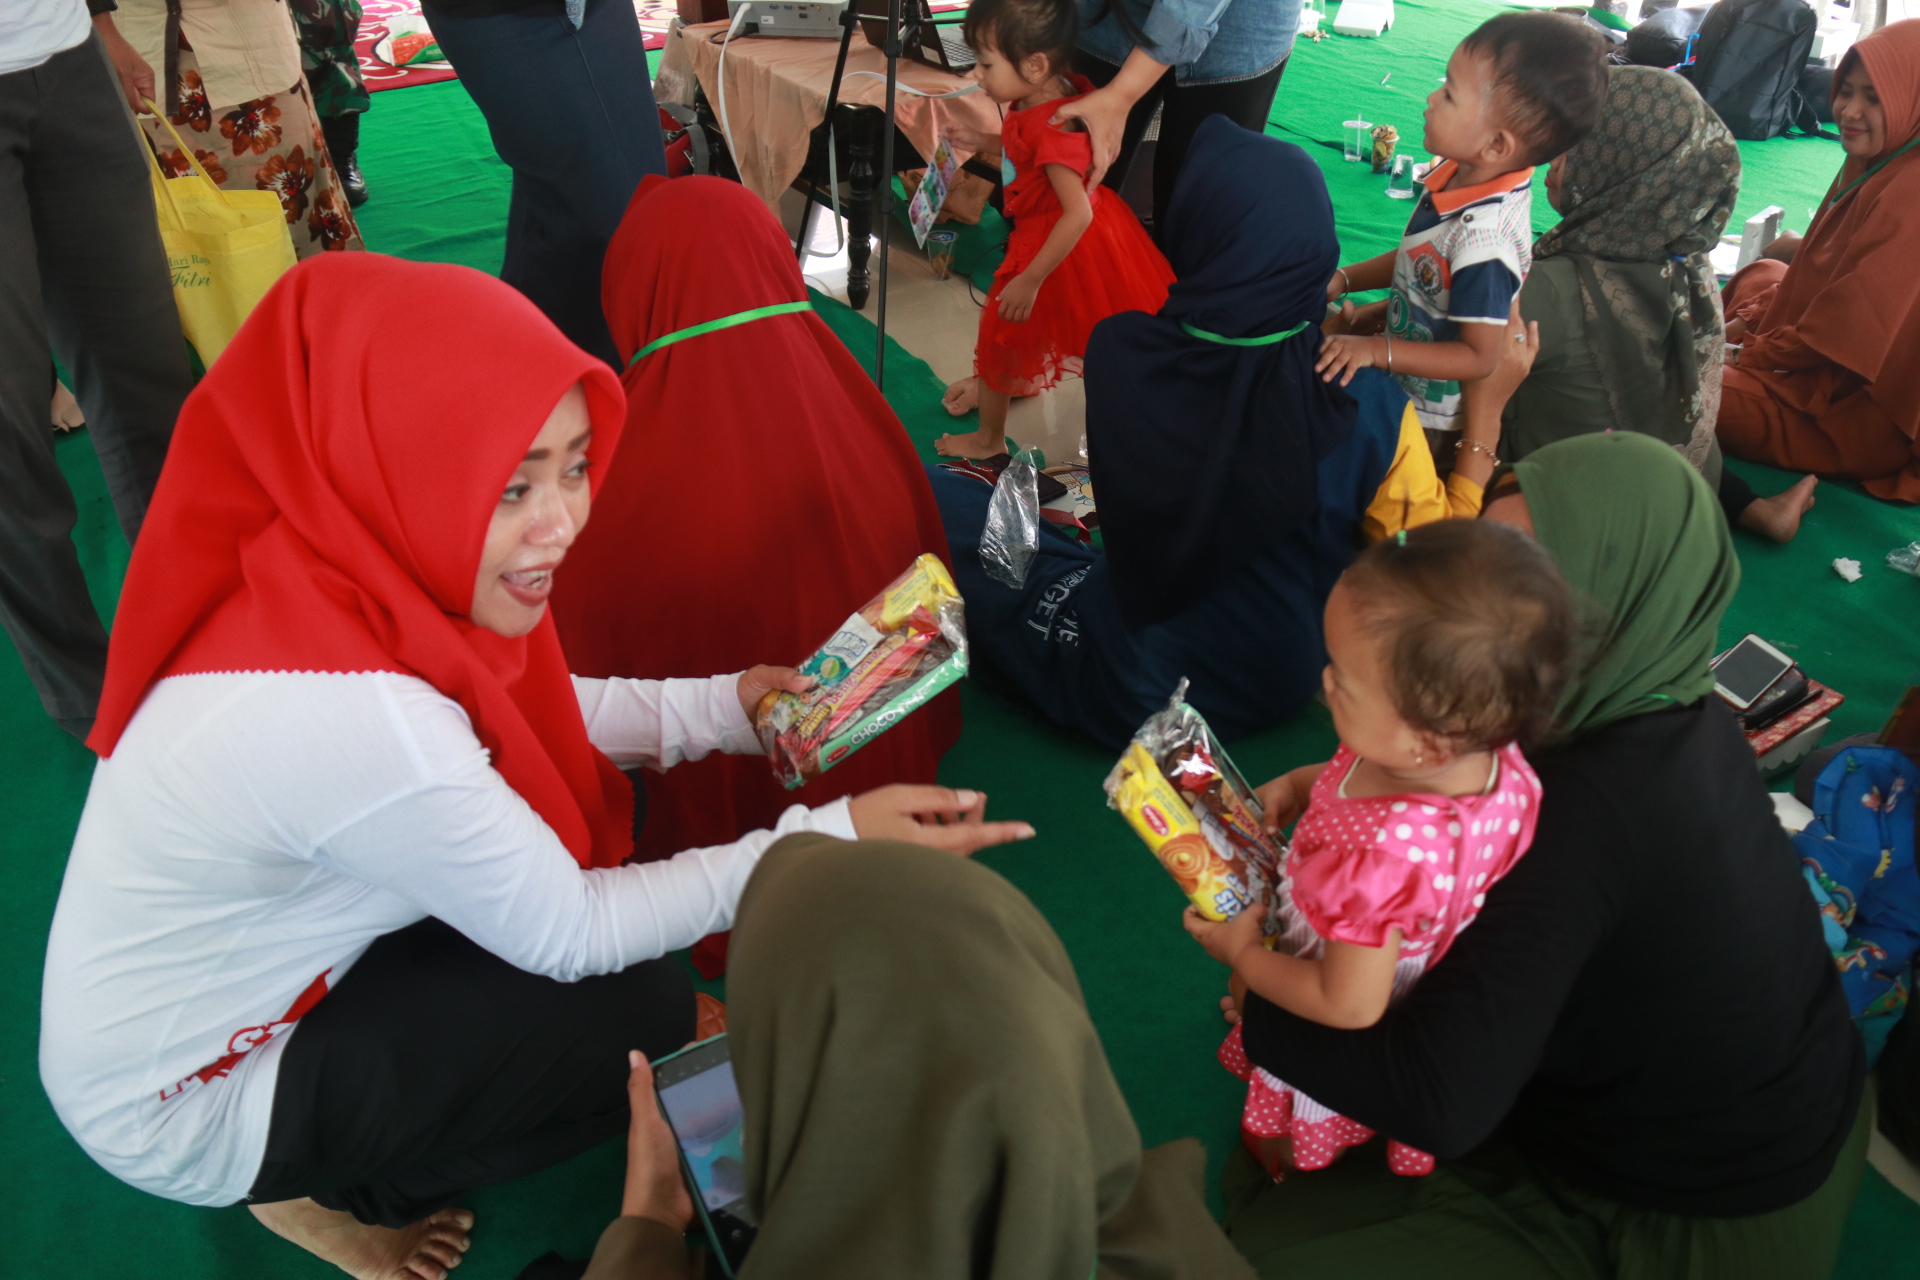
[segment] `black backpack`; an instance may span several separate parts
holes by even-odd
[[[1690,77],[1706,102],[1717,112],[1737,139],[1764,140],[1786,133],[1803,114],[1798,81],[1808,61],[1817,23],[1816,13],[1802,0],[1721,0],[1711,8],[1701,26]]]

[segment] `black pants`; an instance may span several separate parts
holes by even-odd
[[[265,1158],[248,1198],[259,1204],[308,1197],[367,1223],[399,1228],[451,1204],[480,1187],[523,1176],[565,1160],[622,1133],[628,1124],[627,1052],[637,1047],[652,1059],[685,1045],[695,1032],[692,982],[671,956],[616,972],[566,984],[514,968],[440,921],[430,919],[378,939],[341,981],[290,1033],[279,1067]]]
[[[1730,527],[1737,527],[1742,514],[1758,497],[1749,484],[1723,464],[1717,491],[1717,496],[1725,517]]]
[[[1104,184],[1118,190],[1157,107],[1165,103],[1155,148],[1152,185],[1153,227],[1156,237],[1164,223],[1166,209],[1192,139],[1201,122],[1218,113],[1253,131],[1264,132],[1286,62],[1285,58],[1267,71],[1247,80],[1188,86],[1177,85],[1170,70],[1134,105],[1124,129],[1120,153],[1104,179]],[[1119,67],[1079,50],[1075,67],[1098,87],[1105,87],[1118,73]]]
[[[526,295],[573,343],[619,368],[601,306],[601,272],[605,251],[642,176],[666,173],[662,134],[642,37],[633,8],[626,0],[588,0],[581,29],[574,29],[558,5],[475,16],[458,16],[427,1],[425,11],[436,39],[486,120],[495,149],[513,172],[502,279]]]
[[[91,600],[71,534],[78,512],[56,460],[49,413],[48,351],[56,352],[71,375],[121,528],[129,543],[135,540],[161,469],[173,424],[192,381],[151,193],[148,157],[96,35],[31,69],[0,75],[0,617],[48,714],[76,735],[85,733],[95,713],[105,668],[108,638]]]

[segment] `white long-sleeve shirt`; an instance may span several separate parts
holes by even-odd
[[[283,1035],[379,936],[433,915],[514,965],[567,982],[657,957],[731,925],[740,894],[765,847],[792,831],[855,837],[846,803],[787,809],[774,829],[656,863],[583,871],[545,823],[494,769],[459,705],[418,678],[390,673],[223,673],[171,677],[156,684],[92,780],[52,926],[43,982],[41,1079],[62,1122],[96,1161],[131,1185],[187,1204],[224,1205],[245,1197],[263,1158]],[[756,754],[760,749],[728,675],[706,680],[574,680],[590,738],[620,765],[663,768],[713,752]]]

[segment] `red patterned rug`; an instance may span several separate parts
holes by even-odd
[[[371,92],[456,78],[451,65],[445,61],[407,62],[431,34],[423,17],[419,0],[363,0],[363,18],[356,47],[366,85]],[[661,49],[669,22],[678,12],[673,6],[633,0],[647,49]]]

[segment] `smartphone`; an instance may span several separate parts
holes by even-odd
[[[664,1057],[652,1065],[660,1107],[674,1134],[691,1197],[725,1276],[733,1277],[742,1266],[757,1229],[747,1204],[743,1143],[743,1110],[733,1073],[727,1036],[723,1033]]]
[[[1715,659],[1712,666],[1718,694],[1735,708],[1744,711],[1769,690],[1794,664],[1792,659],[1755,634],[1749,633],[1736,645]]]

